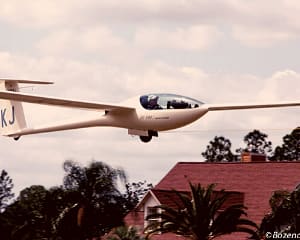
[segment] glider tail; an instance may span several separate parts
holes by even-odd
[[[23,109],[22,103],[18,101],[8,100],[4,99],[0,99],[0,134],[6,136],[17,132],[26,128],[27,127]],[[0,90],[5,91],[10,91],[17,92],[19,91],[18,80],[12,80],[0,79]]]

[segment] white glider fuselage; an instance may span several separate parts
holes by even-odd
[[[79,121],[65,122],[60,124],[58,123],[51,125],[36,128],[24,129],[20,134],[21,135],[64,130],[81,128],[106,126],[109,127],[115,127],[128,129],[128,133],[132,135],[147,136],[152,137],[151,134],[156,136],[155,132],[164,131],[179,128],[191,123],[197,120],[207,112],[207,108],[200,107],[202,103],[197,101],[196,106],[192,108],[190,104],[185,108],[180,108],[176,109],[171,106],[168,109],[167,106],[156,108],[152,109],[143,107],[140,102],[140,96],[136,96],[119,104],[118,105],[130,108],[130,110],[117,110],[113,109],[99,112],[98,116],[92,118]],[[170,94],[155,94],[160,96],[163,95],[168,97],[166,98],[172,98],[171,101],[178,103],[185,102],[182,100],[176,102],[176,99],[187,99],[186,97]],[[17,136],[18,134],[13,134]]]
[[[149,135],[149,131],[155,132],[171,130],[185,126],[197,120],[207,112],[207,109],[201,108],[195,109],[180,109],[165,111],[167,110],[156,110],[156,111],[141,109],[132,110],[131,112],[115,112],[113,111],[101,113],[99,111],[99,116],[92,118],[79,121],[73,121],[42,126],[35,128],[28,128],[12,134],[8,134],[8,136],[17,137],[17,136],[57,131],[93,127],[115,127],[128,129],[128,133],[132,135],[147,136]]]

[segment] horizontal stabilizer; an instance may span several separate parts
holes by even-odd
[[[0,79],[0,83],[2,81],[15,83],[28,84],[53,84],[53,82],[43,81],[27,80],[10,79]]]
[[[106,111],[115,110],[134,110],[134,108],[133,108],[111,104],[107,104],[95,102],[82,101],[78,100],[65,99],[61,98],[32,95],[18,92],[6,91],[0,91],[0,99],[4,99],[17,101],[37,104],[48,105],[63,107],[78,108],[86,109],[103,110],[108,110]]]
[[[286,107],[293,107],[300,106],[300,101],[297,101],[293,102],[284,102],[270,103],[266,103],[252,104],[254,103],[248,104],[250,103],[242,104],[206,104],[208,111],[230,110],[248,109],[267,108]]]

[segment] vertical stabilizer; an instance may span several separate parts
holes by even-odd
[[[26,128],[26,124],[22,103],[18,101],[0,99],[0,131],[1,135],[8,135],[14,133],[15,133]],[[5,91],[11,91],[18,92],[19,90],[18,81],[2,79],[0,79],[0,90]]]

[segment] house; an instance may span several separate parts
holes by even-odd
[[[242,158],[242,162],[226,163],[186,162],[178,162],[152,190],[147,193],[143,200],[139,203],[137,207],[126,216],[124,220],[127,225],[132,225],[136,227],[141,231],[147,226],[146,216],[152,211],[154,206],[165,204],[172,206],[172,200],[174,200],[171,190],[175,189],[186,193],[189,189],[189,181],[193,183],[199,183],[204,186],[213,183],[217,184],[216,191],[223,189],[233,193],[233,195],[231,203],[243,203],[247,208],[248,218],[259,225],[264,215],[270,211],[269,200],[272,194],[276,190],[285,190],[292,191],[300,182],[300,162],[296,161],[282,162],[268,162],[264,157],[246,154]],[[169,240],[183,239],[184,238],[171,234],[159,234],[150,239]],[[246,235],[238,234],[233,234],[217,238],[218,239],[247,239]]]

